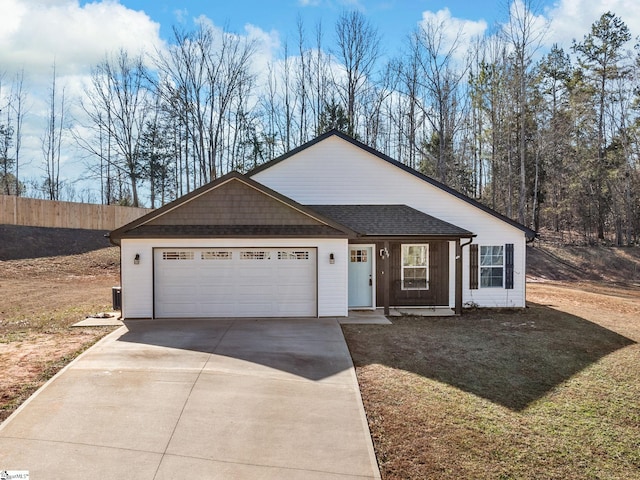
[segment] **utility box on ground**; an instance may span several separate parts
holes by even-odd
[[[114,311],[121,311],[122,307],[122,297],[121,288],[122,287],[118,286],[116,287],[112,287],[112,307]]]

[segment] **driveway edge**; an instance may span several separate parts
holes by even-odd
[[[366,441],[372,468],[375,474],[375,478],[381,479],[381,476],[373,443],[364,406],[358,381],[354,363],[340,323],[338,319],[335,319],[342,334],[343,341],[347,350],[351,364],[351,368],[350,368],[352,380],[355,388],[360,408],[359,407],[360,418],[362,423],[363,429],[366,433],[367,441]]]
[[[120,331],[127,328],[123,325],[112,332],[106,335],[73,359],[70,363],[66,365],[40,387],[31,395],[8,417],[0,424],[0,432],[29,404],[46,388],[68,369],[83,357],[90,351],[106,341],[112,336],[121,335]]]

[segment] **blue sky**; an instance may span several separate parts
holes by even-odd
[[[473,19],[488,18],[487,13],[506,9],[502,1],[465,1],[417,0],[401,1],[397,0],[351,1],[309,1],[291,0],[273,1],[243,0],[216,2],[206,1],[192,1],[178,2],[172,1],[122,0],[121,3],[134,10],[142,10],[164,27],[162,33],[170,32],[171,23],[176,23],[176,12],[181,12],[186,17],[196,17],[204,14],[218,24],[228,23],[232,30],[241,31],[245,24],[249,23],[267,30],[287,31],[295,22],[299,14],[306,22],[315,23],[318,19],[328,24],[332,22],[341,11],[352,9],[360,10],[382,29],[390,33],[399,30],[409,30],[418,22],[423,11],[437,11],[447,7],[455,17]]]
[[[193,19],[204,15],[219,26],[225,26],[237,33],[243,33],[247,25],[255,26],[266,32],[276,32],[282,41],[295,41],[297,19],[301,18],[307,30],[312,33],[317,23],[322,22],[326,40],[332,40],[336,18],[345,10],[356,9],[362,12],[381,33],[387,54],[393,55],[400,46],[403,39],[415,28],[425,12],[437,12],[447,8],[452,17],[468,21],[484,21],[489,29],[508,17],[507,0],[360,0],[290,0],[274,1],[242,0],[213,2],[204,0],[179,2],[173,1],[121,0],[120,3],[134,10],[143,11],[153,20],[160,24],[160,35],[166,39],[171,36],[172,25],[191,26]],[[540,1],[541,11],[553,5],[552,0]]]
[[[383,40],[383,53],[390,57],[399,53],[406,38],[424,17],[431,15],[452,24],[453,30],[462,27],[468,36],[482,32],[486,33],[495,31],[508,17],[508,9],[513,0],[275,0],[270,1],[248,0],[189,0],[180,2],[172,0],[81,0],[77,5],[81,8],[89,5],[101,3],[121,5],[127,11],[145,15],[150,22],[157,25],[160,38],[167,40],[172,36],[172,26],[181,26],[187,29],[193,28],[195,18],[205,17],[217,26],[226,28],[238,34],[256,34],[256,30],[271,42],[281,46],[286,42],[296,43],[296,20],[301,17],[311,39],[317,22],[322,22],[325,45],[331,45],[334,38],[335,19],[344,11],[354,9],[361,11],[379,31]],[[535,12],[551,25],[545,40],[546,47],[557,42],[568,51],[573,39],[581,40],[592,24],[605,12],[610,10],[619,15],[629,26],[634,36],[640,35],[640,0],[517,0],[533,5]],[[77,2],[77,0],[45,0],[45,3],[58,4]],[[0,5],[4,2],[30,2],[43,0],[0,0]]]

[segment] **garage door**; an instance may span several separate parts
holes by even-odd
[[[181,317],[242,317],[317,316],[316,248],[225,248],[191,249],[167,248],[154,250],[154,287],[155,314],[156,318]]]

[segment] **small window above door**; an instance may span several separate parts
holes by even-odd
[[[365,249],[351,249],[350,252],[350,261],[353,263],[364,263],[368,262],[368,251]]]

